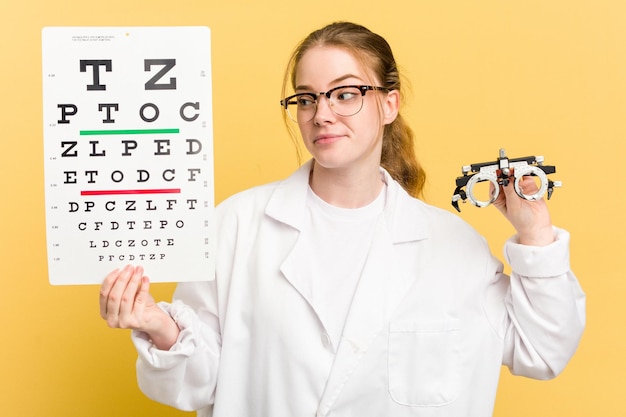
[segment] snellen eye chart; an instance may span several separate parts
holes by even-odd
[[[45,202],[49,282],[54,285],[77,284],[100,284],[109,271],[129,264],[142,265],[152,282],[212,280],[214,271],[214,182],[210,30],[206,27],[45,27],[42,32],[43,130]]]

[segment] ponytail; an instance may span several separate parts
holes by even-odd
[[[384,130],[381,160],[381,166],[387,170],[393,179],[397,181],[411,196],[418,198],[423,197],[423,190],[426,178],[425,173],[416,156],[414,148],[414,133],[399,113],[394,122],[386,126]]]

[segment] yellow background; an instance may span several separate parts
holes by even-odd
[[[552,178],[564,181],[550,202],[554,223],[572,232],[572,265],[588,295],[588,326],[579,349],[566,371],[554,381],[544,382],[512,377],[503,369],[495,416],[626,416],[626,353],[624,252],[626,101],[626,3],[622,0],[443,0],[369,1],[192,0],[177,2],[158,0],[59,1],[3,0],[0,6],[0,123],[0,269],[1,273],[0,416],[177,416],[190,415],[147,400],[136,388],[134,369],[135,353],[126,331],[108,329],[97,313],[98,286],[54,287],[48,284],[45,243],[41,87],[41,28],[47,26],[205,25],[212,28],[216,187],[217,203],[238,190],[286,176],[296,168],[295,154],[280,119],[279,99],[283,70],[293,45],[310,31],[333,20],[354,20],[386,36],[413,87],[405,111],[418,136],[417,152],[430,173],[426,195],[428,202],[447,208],[461,165],[495,159],[500,146],[512,157],[540,154],[558,169]],[[497,256],[511,229],[492,207],[480,209],[464,204],[461,215],[487,236]],[[174,286],[162,283],[154,287],[157,298],[168,299]]]

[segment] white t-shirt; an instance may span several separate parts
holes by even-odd
[[[311,284],[312,293],[310,302],[324,326],[335,349],[337,348],[356,288],[371,245],[373,234],[378,218],[382,215],[385,202],[386,184],[377,198],[367,206],[354,209],[342,208],[330,205],[317,196],[310,187],[307,198],[307,221],[301,237],[310,254],[302,268],[306,278]]]

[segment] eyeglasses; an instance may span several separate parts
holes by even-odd
[[[334,114],[345,117],[356,115],[362,109],[365,94],[369,91],[389,91],[389,88],[364,85],[350,85],[348,86],[339,86],[325,92],[321,92],[317,94],[308,92],[295,94],[280,101],[281,106],[286,110],[289,116],[293,121],[307,122],[313,119],[316,113],[317,108],[317,104],[321,96],[325,96],[328,99],[330,107]]]

